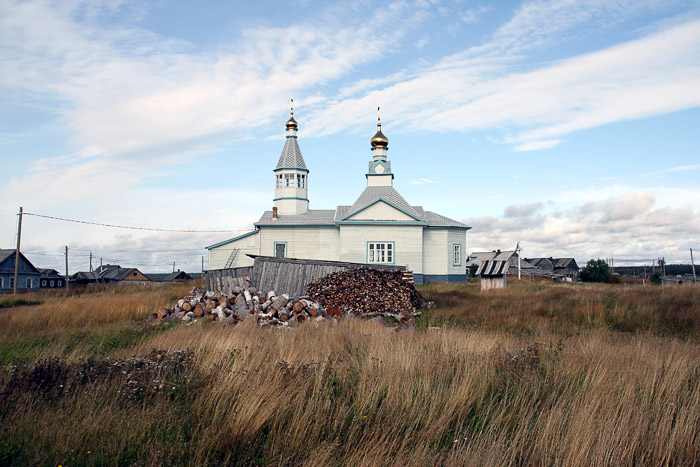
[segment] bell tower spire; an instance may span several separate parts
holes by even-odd
[[[305,213],[309,210],[308,189],[308,177],[309,171],[306,166],[297,141],[298,124],[294,118],[293,97],[291,99],[290,117],[286,124],[286,141],[281,155],[275,170],[275,192],[274,205],[277,209],[279,215],[293,215]]]
[[[387,160],[388,142],[388,138],[382,133],[381,124],[380,108],[378,105],[377,110],[377,131],[371,140],[371,147],[373,159],[370,161],[368,173],[366,174],[368,186],[392,186],[394,176],[391,172],[391,163]]]

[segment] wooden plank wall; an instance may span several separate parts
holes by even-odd
[[[401,266],[384,266],[342,262],[268,257],[256,257],[252,271],[250,285],[264,291],[274,290],[278,293],[287,293],[291,295],[305,295],[306,285],[329,274],[352,267],[371,267],[379,269],[406,270]]]
[[[238,286],[246,287],[249,285],[251,272],[254,267],[247,267],[233,268],[227,269],[211,270],[205,271],[205,282],[207,290],[218,291],[228,295],[233,287]]]

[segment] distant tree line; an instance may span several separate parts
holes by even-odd
[[[595,260],[591,258],[584,267],[580,269],[578,277],[580,281],[585,282],[620,283],[621,281],[619,274],[625,274],[624,270],[634,269],[639,271],[639,267],[635,268],[628,267],[616,268],[615,275],[606,261],[599,259]],[[661,284],[663,275],[659,268],[650,268],[650,274],[649,279],[652,284]],[[684,265],[666,265],[666,275],[683,274],[671,272],[668,269],[672,266],[686,266]],[[688,266],[688,272],[693,272],[689,264]]]

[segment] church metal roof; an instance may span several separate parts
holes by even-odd
[[[295,136],[288,136],[287,138],[282,152],[275,170],[280,169],[299,169],[308,170],[305,164],[302,154]]]
[[[294,224],[334,225],[335,210],[309,210],[307,212],[295,215],[278,215],[277,219],[272,219],[272,211],[265,211],[261,218],[253,225],[264,225],[268,226],[273,225],[296,225]]]
[[[423,222],[427,221],[398,193],[398,191],[391,186],[367,186],[363,192],[353,205],[349,209],[347,213],[340,219],[343,220],[362,210],[380,200],[381,200],[399,209],[419,221]]]
[[[438,214],[431,211],[425,211],[425,217],[429,224],[429,227],[453,227],[467,229],[471,229],[471,227],[467,225],[457,221]],[[413,208],[419,208],[418,206]]]

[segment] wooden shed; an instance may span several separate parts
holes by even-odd
[[[477,270],[476,276],[480,278],[481,291],[493,289],[505,289],[507,285],[507,275],[509,267],[508,261],[496,260],[492,260],[488,261],[483,261]]]

